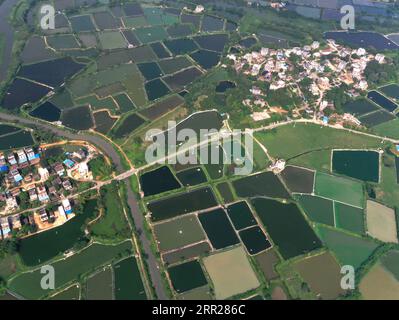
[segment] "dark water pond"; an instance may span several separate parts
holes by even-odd
[[[169,88],[164,84],[164,82],[159,79],[155,79],[150,81],[145,84],[145,89],[149,100],[152,101],[162,97],[166,95],[170,92]]]
[[[380,110],[375,112],[359,117],[359,119],[364,126],[371,127],[376,126],[382,123],[395,119],[395,117],[393,114],[383,110]]]
[[[236,84],[234,82],[228,81],[221,81],[216,87],[216,92],[219,93],[223,93],[230,89],[236,88]]]
[[[207,284],[207,281],[200,264],[197,260],[192,261],[175,266],[168,269],[169,275],[171,279],[174,290],[179,293],[194,289],[195,288],[203,286]]]
[[[337,41],[341,41],[355,47],[362,47],[366,48],[368,47],[372,47],[378,50],[390,50],[395,49],[395,50],[399,49],[399,46],[381,34],[373,32],[326,32],[323,36],[327,39],[332,39]]]
[[[223,209],[216,209],[210,212],[201,213],[198,217],[212,245],[216,249],[221,249],[239,243],[239,240],[227,216],[227,215]]]
[[[177,189],[181,187],[179,183],[170,170],[168,166],[164,166],[159,168],[145,173],[140,176],[140,182],[141,188],[145,196],[155,195],[160,193]]]
[[[21,128],[19,127],[9,125],[5,124],[0,124],[0,136],[7,134],[14,133],[21,130]]]
[[[195,167],[197,168],[193,168],[182,171],[176,174],[177,177],[184,186],[193,186],[206,182],[207,180],[206,176],[204,172],[200,167]]]
[[[157,56],[157,57],[161,59],[170,57],[170,53],[166,50],[162,43],[158,42],[154,43],[153,42],[150,46]]]
[[[146,300],[146,295],[144,287],[141,279],[140,272],[138,267],[136,257],[131,257],[121,261],[114,266],[115,286],[115,300]]]
[[[236,230],[240,230],[248,227],[256,225],[257,223],[246,201],[242,201],[228,206],[227,208],[227,212]]]
[[[178,72],[171,76],[165,77],[164,79],[168,86],[173,90],[180,90],[191,83],[202,75],[202,73],[198,68],[194,67],[191,68]]]
[[[61,110],[56,107],[55,105],[50,102],[45,102],[35,109],[28,114],[32,116],[50,122],[58,121],[60,118],[61,114]]]
[[[189,192],[176,195],[159,200],[148,203],[148,208],[152,213],[151,217],[153,221],[158,221],[170,218],[184,214],[205,209],[216,206],[217,204],[215,197],[212,190],[208,186],[207,188],[203,188]]]
[[[321,242],[306,221],[296,204],[284,204],[274,200],[262,198],[254,198],[252,203],[259,217],[266,228],[273,241],[278,247],[280,252],[284,259],[288,259],[311,251],[322,247]]]
[[[28,146],[32,146],[34,143],[34,141],[30,132],[29,131],[21,130],[21,131],[8,135],[1,137],[0,138],[0,150],[5,150],[19,148]]]
[[[228,35],[224,34],[218,34],[214,35],[205,35],[194,37],[194,39],[199,45],[202,49],[211,50],[213,51],[222,52],[228,40]]]
[[[106,111],[100,111],[93,114],[94,119],[96,127],[95,130],[101,133],[106,134],[107,134],[112,127],[115,123],[117,119],[115,118],[110,117],[108,112]]]
[[[248,37],[250,38],[246,38],[239,41],[239,44],[242,46],[246,48],[250,48],[251,47],[257,43],[257,39],[252,37]]]
[[[67,110],[64,111],[62,117],[62,123],[66,126],[76,130],[85,130],[90,129],[94,125],[90,109],[88,106],[81,106],[79,107],[78,107]]]
[[[291,197],[284,186],[278,178],[278,177],[271,172],[265,172],[263,173],[257,174],[240,179],[233,182],[234,189],[239,197],[246,197],[265,196],[275,198],[280,198],[287,199]]]
[[[22,79],[16,78],[9,87],[1,103],[1,106],[9,110],[16,109],[27,103],[32,103],[36,102],[48,94],[51,90],[47,87]]]
[[[55,60],[47,61],[29,65],[24,66],[18,71],[18,76],[33,80],[50,86],[54,88],[61,85],[65,80],[67,78],[71,76],[81,70],[85,65],[80,63],[77,63],[69,57],[66,57]]]
[[[219,63],[221,55],[218,53],[213,51],[205,50],[200,50],[190,55],[202,68],[206,69],[210,69],[214,67]]]
[[[140,71],[143,75],[146,80],[153,80],[153,79],[161,77],[163,74],[163,73],[157,63],[153,62],[147,62],[149,63],[144,63],[138,64],[138,67]]]
[[[224,24],[224,20],[221,19],[216,17],[210,16],[204,16],[203,18],[201,27],[202,31],[208,32],[213,31],[218,31],[223,30]]]
[[[249,254],[253,255],[265,250],[271,247],[271,245],[269,241],[259,226],[256,226],[243,230],[239,232],[239,235],[247,250]]]
[[[333,171],[337,173],[345,175],[358,179],[365,181],[369,181],[377,183],[379,180],[379,153],[374,151],[333,151],[333,157],[332,161]]]
[[[378,110],[378,107],[367,99],[362,98],[345,104],[343,108],[346,112],[351,113],[355,115],[362,115],[374,111]]]
[[[172,52],[173,55],[181,55],[189,53],[194,51],[199,48],[198,47],[194,41],[190,39],[184,38],[186,39],[178,39],[168,40],[164,41],[164,43],[168,49]]]
[[[114,136],[117,138],[121,138],[128,135],[129,134],[140,126],[146,121],[135,113],[126,117],[122,124],[121,124],[116,128],[114,132]]]
[[[379,105],[383,108],[390,112],[393,112],[397,107],[398,109],[398,105],[376,91],[370,91],[367,96],[370,100],[374,101],[375,103]]]

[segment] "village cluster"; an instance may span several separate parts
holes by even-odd
[[[343,84],[349,86],[348,94],[355,97],[359,95],[359,91],[367,91],[368,85],[364,72],[369,62],[376,60],[380,64],[385,63],[385,56],[381,54],[369,54],[364,48],[352,49],[339,45],[333,40],[327,40],[326,46],[322,46],[316,41],[310,45],[285,49],[278,49],[262,48],[258,51],[242,54],[229,54],[228,58],[232,61],[235,71],[255,78],[256,80],[269,83],[269,91],[274,91],[285,88],[290,89],[292,93],[300,96],[306,102],[293,111],[294,116],[299,116],[301,110],[318,118],[324,118],[323,110],[329,107],[334,108],[333,101],[326,100],[325,96],[328,91],[335,87],[339,87]],[[243,104],[253,110],[255,106],[262,108],[261,112],[253,112],[252,116],[255,121],[269,119],[271,113],[287,113],[281,106],[271,106],[266,102],[267,92],[254,85],[250,90],[252,98],[244,100]],[[306,78],[309,84],[306,89],[312,93],[315,103],[310,103],[306,98],[300,85]],[[355,122],[357,121],[348,114],[346,117]]]
[[[11,236],[12,230],[18,231],[25,225],[34,225],[38,231],[61,225],[74,216],[71,204],[68,198],[77,182],[93,181],[92,173],[89,169],[88,163],[96,154],[96,149],[89,147],[85,147],[73,152],[65,152],[64,160],[43,167],[41,162],[42,150],[30,148],[21,149],[7,154],[0,154],[0,172],[2,179],[0,198],[0,235],[4,238]],[[27,215],[23,214],[26,204],[22,207],[22,201],[28,202],[28,208],[38,208],[26,211],[35,211],[33,215]],[[45,209],[50,204],[60,204],[51,207],[56,210]]]

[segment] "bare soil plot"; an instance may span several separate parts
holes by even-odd
[[[202,286],[204,287],[197,288],[185,293],[181,294],[176,298],[179,300],[211,300],[213,299],[209,286]]]
[[[203,261],[206,269],[212,281],[215,288],[215,293],[216,299],[225,299],[238,294],[257,288],[260,284],[246,256],[245,251],[241,246],[233,249],[206,257]]]
[[[274,300],[287,300],[287,296],[284,290],[279,286],[278,286],[274,288],[271,295],[273,301]]]
[[[368,200],[366,213],[368,234],[373,237],[385,242],[389,242],[398,243],[397,227],[396,222],[396,218],[394,209],[392,209],[376,202]]]
[[[287,166],[281,175],[287,186],[292,192],[303,193],[307,193],[309,194],[313,192],[313,189],[315,172],[311,170],[294,166]]]
[[[271,249],[266,251],[254,256],[254,257],[258,264],[266,279],[269,281],[277,278],[278,276],[277,272],[275,270],[275,266],[278,262],[279,264],[280,259],[274,249]]]
[[[367,300],[399,300],[399,283],[392,274],[385,269],[380,263],[377,263],[364,277],[361,281],[359,287],[360,292],[363,298]]]
[[[295,269],[299,272],[301,276],[309,286],[312,291],[324,299],[335,299],[344,292],[340,284],[341,280],[340,267],[332,255],[328,251],[315,256],[309,257],[299,261],[294,264]]]

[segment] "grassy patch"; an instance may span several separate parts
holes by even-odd
[[[91,226],[91,231],[94,236],[102,238],[111,239],[125,239],[129,237],[130,231],[127,222],[125,218],[124,211],[123,202],[118,192],[118,187],[116,183],[108,185],[101,188],[100,207],[103,211],[103,215],[95,224]]]

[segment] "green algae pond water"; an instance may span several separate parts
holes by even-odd
[[[137,262],[135,257],[130,257],[121,261],[114,266],[115,284],[115,300],[146,300],[146,295],[138,267]]]
[[[53,258],[59,254],[71,249],[74,245],[84,234],[82,228],[87,220],[93,218],[96,214],[96,200],[90,200],[85,203],[83,213],[76,216],[61,226],[52,229],[23,239],[21,240],[19,253],[25,265],[32,266],[40,264]]]
[[[340,151],[334,150],[333,153],[332,164],[332,168],[333,172],[340,174],[346,175],[357,179],[365,181],[369,181],[377,183],[379,182],[379,153],[375,151],[356,151],[346,150]]]

